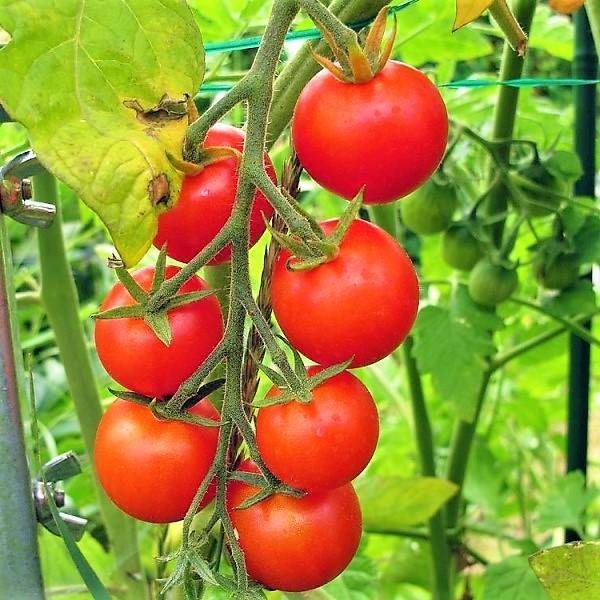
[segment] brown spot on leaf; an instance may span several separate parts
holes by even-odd
[[[169,181],[165,173],[161,173],[153,178],[150,182],[148,188],[148,194],[153,206],[157,206],[161,204],[166,205],[170,197]]]
[[[179,120],[187,116],[188,110],[188,96],[181,99],[172,99],[165,94],[156,106],[144,108],[137,99],[129,99],[122,102],[124,106],[133,110],[136,112],[137,119],[143,123],[153,126],[162,126],[169,121]]]

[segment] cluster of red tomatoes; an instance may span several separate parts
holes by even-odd
[[[256,439],[263,462],[281,481],[307,493],[301,497],[276,494],[243,510],[237,507],[258,492],[257,486],[233,480],[227,486],[227,507],[245,557],[248,574],[267,588],[301,592],[324,584],[345,569],[358,548],[362,530],[360,506],[351,482],[369,463],[377,443],[379,425],[376,406],[367,388],[352,373],[343,371],[313,388],[311,403],[292,402],[262,407],[256,417]],[[296,150],[307,172],[320,184],[349,199],[363,189],[366,203],[384,203],[406,195],[430,176],[440,162],[447,139],[447,116],[437,89],[419,71],[391,61],[370,83],[355,85],[341,82],[325,71],[310,81],[297,103],[292,129]],[[307,271],[289,270],[290,252],[281,249],[274,268],[271,291],[274,314],[289,343],[318,365],[309,368],[308,376],[351,359],[350,368],[372,364],[393,352],[408,334],[416,318],[419,296],[418,280],[411,261],[396,240],[378,226],[356,219],[350,226],[333,260]],[[164,523],[182,519],[214,459],[219,428],[156,419],[147,407],[118,400],[106,411],[96,435],[95,464],[104,490],[121,509],[140,520]],[[223,319],[217,299],[211,296],[168,312],[173,341],[167,348],[141,319],[125,318],[96,321],[96,344],[100,360],[110,375],[130,391],[165,400],[206,358],[223,336]],[[179,261],[188,261],[212,240],[231,214],[237,187],[237,160],[233,157],[208,166],[199,175],[186,177],[177,205],[161,217],[155,243]],[[218,124],[210,130],[204,146],[228,146],[242,150],[244,132]],[[270,216],[273,211],[262,194],[256,192],[250,226],[251,243],[255,242],[265,230],[261,213]],[[135,303],[120,282],[108,293],[102,311]],[[206,398],[191,408],[190,412],[218,422],[220,416]],[[146,268],[132,275],[143,289],[150,290],[154,269]],[[198,277],[191,278],[179,293],[204,289],[207,285]],[[231,251],[227,247],[213,259],[212,264],[229,260]],[[333,230],[338,220],[320,223],[325,235]],[[255,464],[245,460],[238,469],[257,473]],[[274,180],[273,166],[265,154],[265,169]],[[203,505],[213,498],[215,489],[208,489]],[[275,397],[282,392],[274,386],[267,394]],[[178,267],[168,267],[167,278],[174,276]]]

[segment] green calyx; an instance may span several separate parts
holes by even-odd
[[[305,404],[312,402],[312,396],[311,391],[329,379],[336,376],[346,370],[352,362],[353,357],[346,361],[326,368],[310,377],[300,355],[296,349],[282,336],[278,336],[292,351],[294,358],[294,371],[299,380],[304,383],[304,387],[307,391],[306,396],[299,396],[281,373],[256,361],[259,369],[280,389],[281,393],[276,396],[266,397],[261,400],[253,402],[254,407],[260,408],[293,402],[299,402]]]
[[[304,496],[305,492],[292,487],[281,482],[274,484],[268,482],[262,474],[242,471],[234,471],[229,475],[228,480],[239,481],[259,488],[258,492],[234,508],[238,510],[244,510],[270,497],[275,494],[282,494],[298,498]]]
[[[340,246],[351,224],[357,217],[363,201],[363,192],[362,188],[355,198],[351,201],[339,220],[334,230],[326,237],[320,227],[309,218],[314,237],[306,240],[287,234],[283,234],[273,228],[269,222],[263,217],[267,228],[275,240],[284,248],[294,255],[288,259],[287,268],[292,271],[306,271],[333,260],[338,256]],[[304,210],[296,202],[295,207],[301,214],[305,214]],[[290,196],[288,199],[293,200]]]
[[[171,330],[168,318],[168,313],[177,308],[203,299],[215,293],[215,290],[205,290],[181,294],[173,296],[157,310],[150,308],[150,300],[159,289],[165,279],[166,267],[166,246],[160,252],[156,265],[154,276],[150,292],[145,291],[135,280],[131,274],[122,266],[113,266],[119,280],[137,303],[130,306],[122,306],[92,315],[93,319],[111,319],[134,318],[143,319],[163,344],[169,347],[172,337]]]
[[[329,59],[312,51],[313,59],[340,80],[347,83],[366,83],[374,78],[385,66],[392,52],[397,30],[397,24],[395,14],[392,32],[384,44],[384,37],[388,12],[388,7],[384,7],[379,13],[368,33],[365,43],[361,46],[355,36],[343,49],[331,33],[323,24],[315,21],[327,42],[334,56],[337,60],[337,64]]]

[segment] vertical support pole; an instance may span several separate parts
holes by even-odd
[[[14,300],[10,249],[3,217],[0,213],[0,458],[0,593],[6,597],[33,600],[44,599],[44,594],[37,540],[37,526],[32,499],[31,478],[28,467],[19,402],[19,389],[15,353],[16,327],[14,323]]]
[[[587,467],[589,398],[590,364],[590,344],[578,337],[571,335],[569,342],[569,386],[567,442],[567,471],[581,470],[586,475]],[[575,116],[575,147],[582,163],[584,173],[575,186],[575,195],[593,197],[595,193],[595,181],[596,85],[587,85],[574,88]],[[575,78],[592,79],[597,78],[598,59],[587,14],[583,8],[574,15],[575,29],[575,58],[573,66],[573,74]],[[579,537],[575,531],[567,530],[565,536],[566,542],[577,541]],[[585,327],[590,328],[592,323],[586,323]]]

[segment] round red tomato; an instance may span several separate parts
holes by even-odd
[[[294,402],[261,408],[258,413],[256,428],[257,441],[261,456],[268,467],[280,480],[296,488],[311,491],[331,489],[350,482],[367,466],[376,448],[379,429],[377,409],[370,393],[358,378],[347,371],[327,380],[312,390],[312,400],[309,404]],[[271,397],[279,395],[281,391],[274,386],[266,396]],[[309,376],[322,371],[322,367],[309,367]]]
[[[293,592],[307,591],[325,584],[341,573],[351,561],[359,546],[362,527],[361,512],[357,496],[351,484],[324,492],[311,494],[298,498],[277,494],[246,509],[236,509],[242,502],[257,493],[258,488],[241,482],[231,481],[227,490],[227,507],[241,547],[245,556],[246,567],[251,578],[267,588]],[[246,461],[239,469],[257,472],[256,466]]]
[[[415,320],[418,308],[419,292],[417,276],[409,257],[393,237],[376,225],[356,219],[351,225],[334,260],[307,271],[293,271],[286,269],[290,253],[284,250],[278,255],[274,269],[271,288],[273,311],[283,332],[292,345],[308,358],[322,365],[334,365],[354,357],[351,368],[371,364],[390,354],[407,336]],[[320,225],[327,234],[334,230],[337,220],[330,220]]]
[[[196,493],[212,464],[217,448],[218,428],[157,419],[147,407],[118,399],[111,405],[102,418],[96,434],[94,460],[99,480],[106,493],[121,510],[137,519],[154,523],[176,522],[183,519]],[[188,411],[193,414],[219,422],[220,415],[208,400],[204,399]],[[202,506],[208,504],[215,495],[215,486],[213,482],[203,500]]]
[[[178,201],[172,209],[160,215],[158,222],[158,231],[153,244],[160,249],[166,242],[168,255],[177,260],[187,263],[200,251],[211,242],[230,217],[235,199],[238,185],[238,159],[230,158],[207,166],[198,175],[185,177]],[[204,142],[203,147],[232,147],[242,152],[245,136],[242,130],[228,125],[216,124],[209,131]],[[250,245],[254,245],[265,231],[265,226],[261,213],[270,218],[274,210],[261,191],[255,194],[250,223]],[[213,265],[229,261],[231,257],[231,249],[228,245],[208,263]],[[264,164],[269,177],[276,183],[276,175],[270,157],[265,153]]]
[[[127,389],[150,397],[161,398],[175,393],[181,383],[186,379],[201,365],[223,336],[223,319],[218,301],[214,295],[169,311],[168,318],[172,334],[171,346],[164,345],[141,318],[98,319],[95,323],[95,343],[101,363],[112,378]],[[112,288],[101,306],[101,311],[134,304],[134,300],[119,281]],[[150,290],[155,269],[151,266],[134,272],[133,277],[144,290]],[[209,288],[201,278],[193,276],[181,289],[178,294],[204,290]],[[180,271],[179,267],[168,266],[165,278],[170,278]]]
[[[387,203],[407,195],[427,180],[437,168],[445,151],[448,135],[448,117],[444,103],[435,85],[420,71],[400,62],[389,61],[382,71],[369,82],[360,84],[342,82],[325,70],[316,75],[302,91],[296,106],[292,122],[293,143],[302,165],[315,181],[332,192],[348,199],[355,197],[364,185],[364,202],[368,204]]]

